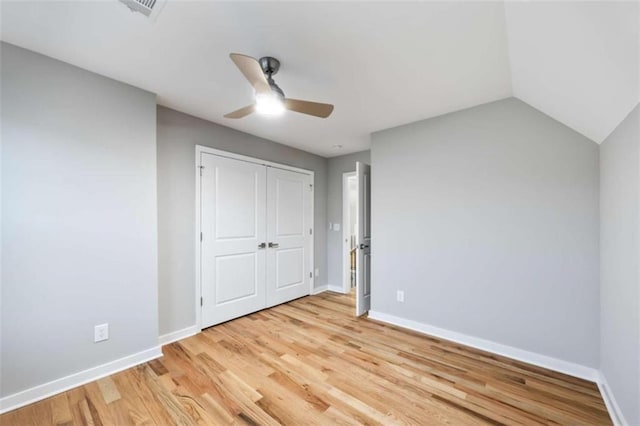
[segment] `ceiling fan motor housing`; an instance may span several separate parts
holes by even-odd
[[[280,67],[280,61],[275,58],[271,57],[263,57],[259,59],[259,63],[263,71],[266,75],[270,77],[273,75],[277,74]]]
[[[277,73],[280,67],[280,61],[275,58],[271,57],[263,57],[259,59],[259,63],[263,71],[267,78],[268,83],[270,86],[273,93],[277,94],[283,100],[285,96],[284,93],[280,87],[276,84],[272,77],[274,75]]]
[[[268,82],[271,88],[272,92],[276,94],[279,98],[283,100],[285,97],[284,93],[276,83],[269,76]]]

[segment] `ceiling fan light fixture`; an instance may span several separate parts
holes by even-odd
[[[334,109],[334,105],[296,99],[286,98],[284,93],[272,78],[277,73],[281,63],[273,57],[262,57],[259,61],[252,57],[236,53],[230,53],[231,59],[254,89],[254,103],[224,115],[225,118],[238,119],[245,117],[254,112],[264,115],[280,115],[286,110],[321,118],[328,118]]]
[[[255,96],[255,100],[256,112],[265,115],[275,116],[280,115],[285,112],[285,106],[282,98],[277,94],[272,92],[271,94],[267,94],[257,93]]]

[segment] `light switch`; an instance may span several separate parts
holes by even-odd
[[[334,223],[333,226],[333,230],[336,231],[340,231],[340,223]]]

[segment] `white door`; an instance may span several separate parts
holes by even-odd
[[[360,316],[369,311],[370,307],[371,261],[371,212],[370,183],[371,169],[369,165],[358,162],[356,164],[356,172],[358,192],[357,215],[357,228],[356,287],[356,315]]]
[[[267,173],[267,306],[269,307],[310,294],[311,279],[312,198],[313,192],[311,177],[305,174],[269,167]]]
[[[244,315],[264,308],[266,304],[265,279],[266,275],[266,248],[259,248],[266,240],[266,166],[258,164],[202,153],[201,158],[202,171],[201,184],[201,262],[202,328]]]

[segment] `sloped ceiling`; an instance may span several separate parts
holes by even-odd
[[[1,2],[2,40],[70,63],[158,94],[158,103],[230,127],[325,156],[334,156],[369,148],[369,133],[514,95],[600,143],[638,102],[638,16],[638,2],[567,3],[433,2],[297,2],[167,2],[155,20],[132,13],[116,0],[93,2]],[[228,58],[229,52],[241,52],[257,57],[268,55],[279,57],[283,66],[275,79],[289,97],[335,103],[335,113],[325,121],[293,113],[275,119],[256,115],[240,120],[224,119],[223,114],[252,102],[252,90]]]
[[[515,96],[600,144],[639,102],[640,72],[638,57],[640,38],[638,30],[640,18],[638,2],[507,2],[505,7],[513,92]]]

